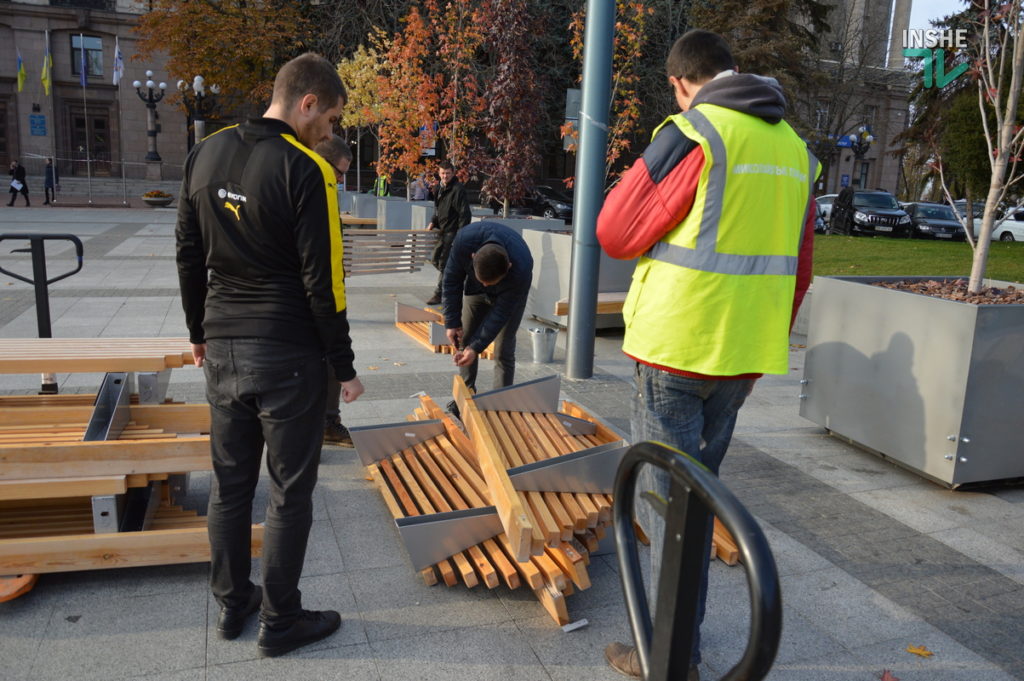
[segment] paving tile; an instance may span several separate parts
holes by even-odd
[[[375,654],[381,678],[390,681],[422,681],[426,669],[432,678],[447,679],[454,681],[544,681],[551,678],[523,635],[514,624],[505,622],[486,626],[467,625],[447,630],[435,630],[397,639],[372,640],[370,644]]]
[[[284,656],[275,658],[250,659],[229,663],[209,665],[206,670],[206,681],[280,681],[284,679],[301,679],[305,681],[336,681],[341,678],[347,681],[380,681],[381,677],[369,645],[365,644],[348,645],[316,650],[304,648]]]
[[[368,639],[373,644],[391,639],[415,637],[428,633],[448,629],[477,627],[510,621],[510,616],[494,592],[481,585],[469,590],[460,584],[450,588],[441,583],[427,587],[418,574],[407,565],[351,570],[349,574],[358,609],[364,622]]]
[[[631,643],[632,639],[623,607],[616,605],[603,607],[592,607],[583,612],[588,622],[588,626],[565,633],[548,615],[542,615],[516,622],[518,629],[553,681],[612,681],[624,678],[606,664],[603,652],[606,645],[614,641]],[[570,604],[571,615],[574,610]]]

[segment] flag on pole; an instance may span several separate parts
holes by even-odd
[[[49,97],[52,85],[52,68],[53,64],[49,46],[49,40],[48,31],[46,31],[45,43],[45,52],[41,72],[41,80],[45,95]]]
[[[122,78],[124,73],[124,64],[123,55],[119,47],[119,38],[115,36],[115,46],[113,62],[113,83],[116,87]]]
[[[17,91],[20,92],[23,90],[25,81],[27,76],[23,60],[19,49],[17,49]]]
[[[80,83],[83,88],[87,86],[88,80],[86,58],[86,53],[83,34],[80,34]]]

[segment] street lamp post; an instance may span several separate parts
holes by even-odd
[[[162,82],[157,85],[152,79],[154,73],[148,69],[145,73],[147,78],[145,84],[146,92],[143,91],[143,83],[136,81],[132,82],[137,94],[147,107],[147,134],[149,138],[147,155],[145,157],[146,161],[162,162],[161,158],[157,151],[156,140],[157,135],[156,114],[156,104],[163,98],[165,93],[166,83]]]
[[[214,97],[221,92],[220,86],[216,84],[210,86],[208,90],[205,85],[205,79],[200,75],[195,75],[191,87],[185,80],[178,80],[177,86],[187,111],[194,124],[194,143],[198,144],[205,136],[205,127],[206,117],[214,112],[217,103]]]
[[[871,135],[870,130],[867,126],[861,125],[855,133],[849,135],[850,147],[857,159],[862,160],[870,148],[875,138]]]

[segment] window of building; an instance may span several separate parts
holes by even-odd
[[[862,108],[862,112],[863,124],[870,127],[874,126],[878,107],[873,105],[864,105]]]
[[[76,76],[80,75],[81,55],[84,40],[85,57],[88,76],[103,76],[103,62],[102,41],[100,37],[90,36],[83,36],[75,34],[71,36],[72,74]]]

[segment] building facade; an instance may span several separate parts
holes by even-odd
[[[0,0],[0,162],[6,168],[12,160],[19,159],[30,175],[41,175],[46,158],[54,157],[61,176],[117,177],[180,180],[188,146],[188,118],[176,103],[175,86],[168,82],[167,97],[156,105],[155,121],[158,162],[149,153],[149,124],[147,107],[132,86],[133,81],[147,82],[146,70],[152,71],[155,83],[168,81],[164,57],[158,55],[149,63],[136,59],[134,26],[139,15],[147,11],[147,3],[133,0]],[[52,61],[50,94],[46,94],[41,77],[48,46]],[[113,85],[115,42],[123,55],[123,73],[119,85]],[[18,88],[19,53],[26,76],[20,92]],[[86,76],[82,78],[83,50]]]

